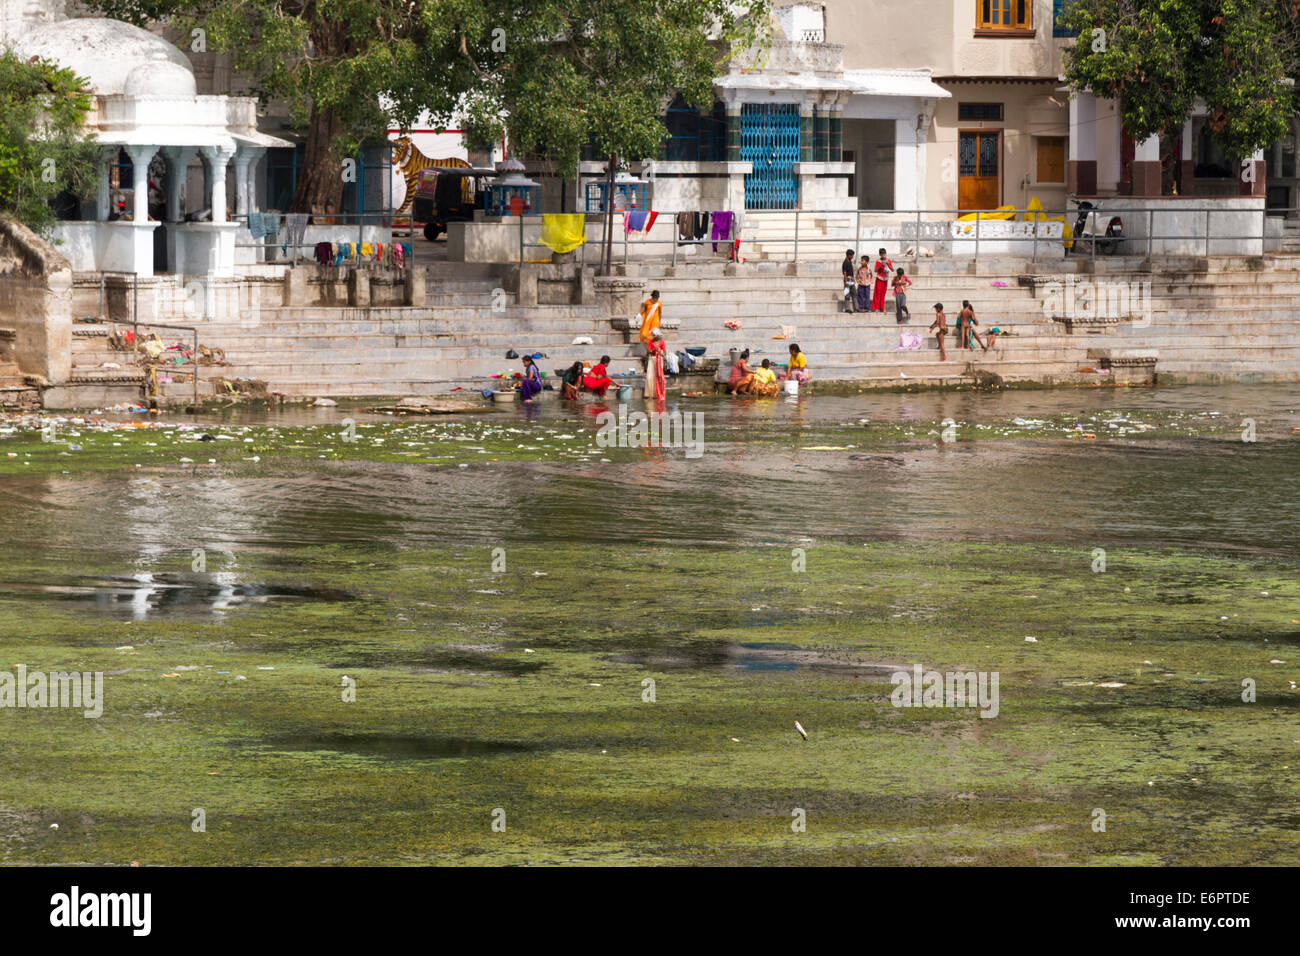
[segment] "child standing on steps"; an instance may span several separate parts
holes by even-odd
[[[887,257],[886,249],[880,248],[878,252],[878,258],[874,266],[875,280],[871,304],[871,311],[885,313],[885,299],[889,276],[893,269],[892,260]]]
[[[893,288],[896,306],[896,323],[906,323],[910,318],[910,312],[906,304],[906,290],[912,284],[910,279],[905,274],[903,267],[899,267],[893,279]]]
[[[946,319],[941,302],[934,305],[936,317],[928,331],[935,331],[939,350],[941,354],[941,360],[946,360],[946,353],[944,345],[944,340],[949,331],[946,323]]]
[[[856,283],[857,311],[865,312],[870,310],[870,298],[872,290],[872,271],[869,264],[869,258],[866,254],[859,259],[861,263],[855,275]]]

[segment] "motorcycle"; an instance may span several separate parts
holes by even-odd
[[[1074,247],[1072,251],[1079,252],[1081,243],[1087,242],[1103,255],[1115,255],[1123,236],[1123,224],[1120,216],[1112,216],[1102,231],[1103,211],[1100,206],[1085,200],[1073,200],[1077,208],[1077,215],[1073,230]]]

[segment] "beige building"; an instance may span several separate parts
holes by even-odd
[[[827,0],[823,5],[827,40],[843,44],[845,70],[924,71],[949,95],[933,100],[933,112],[917,114],[917,131],[924,145],[918,177],[924,188],[920,200],[928,209],[988,209],[1008,204],[1022,208],[1035,196],[1048,208],[1063,208],[1066,192],[1068,97],[1060,88],[1061,47],[1072,40],[1054,35],[1054,0],[914,0],[906,4],[865,3],[861,0]],[[903,172],[884,162],[889,141],[876,121],[861,116],[853,98],[845,108],[844,135],[845,151],[854,143],[852,159],[863,187],[857,191],[859,208],[887,208],[882,181]]]

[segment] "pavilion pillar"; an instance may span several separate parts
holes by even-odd
[[[157,146],[148,145],[146,146],[129,146],[125,147],[133,165],[133,187],[132,220],[137,223],[148,222],[148,165],[158,150]]]
[[[248,193],[249,175],[249,166],[253,157],[250,150],[241,145],[236,151],[233,158],[233,164],[235,172],[235,217],[246,217],[251,210]]]
[[[118,146],[101,149],[96,166],[97,174],[97,220],[102,221],[108,221],[112,215],[111,202],[111,177],[112,165],[118,153]]]
[[[211,193],[211,222],[227,222],[226,189],[227,164],[236,151],[231,147],[212,147],[201,147],[201,152],[207,160],[209,172],[207,186]]]
[[[185,181],[189,164],[197,152],[195,147],[168,146],[163,148],[162,152],[168,165],[168,181],[166,222],[178,222],[184,219],[183,201],[185,190]]]

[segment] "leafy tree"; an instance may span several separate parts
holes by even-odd
[[[768,0],[518,0],[486,1],[497,12],[487,20],[488,32],[472,47],[482,53],[466,53],[479,83],[465,106],[471,129],[505,130],[515,151],[551,160],[559,170],[573,170],[585,145],[607,160],[607,183],[611,185],[618,162],[655,156],[667,132],[661,118],[667,104],[679,90],[689,104],[699,107],[713,103],[712,83],[733,51],[767,42],[770,10]],[[608,264],[613,210],[607,207],[605,257]]]
[[[1075,0],[1062,15],[1062,23],[1078,36],[1076,42],[1065,50],[1066,78],[1073,89],[1116,100],[1125,129],[1138,140],[1180,132],[1197,98],[1206,104],[1211,135],[1233,158],[1245,158],[1287,134],[1290,117],[1298,107],[1295,88],[1286,81],[1300,68],[1300,6],[1289,0]]]
[[[0,212],[44,234],[56,218],[50,203],[65,189],[79,197],[86,195],[93,181],[96,147],[85,138],[84,120],[92,105],[86,82],[72,71],[42,60],[24,61],[5,49],[0,52]]]
[[[112,17],[144,26],[162,20],[180,34],[183,48],[229,53],[232,67],[246,77],[263,101],[278,97],[288,105],[293,120],[306,131],[305,154],[291,208],[300,212],[339,204],[343,186],[343,157],[354,153],[361,142],[383,140],[390,118],[409,129],[423,109],[448,122],[472,78],[464,57],[453,60],[430,55],[430,51],[456,49],[456,37],[470,31],[476,35],[485,29],[486,10],[473,0],[155,0],[91,0],[101,10]]]
[[[664,105],[678,89],[695,105],[711,101],[711,81],[732,49],[763,40],[768,29],[769,0],[454,0],[120,0],[92,0],[108,15],[139,24],[165,19],[186,38],[199,28],[210,50],[229,52],[233,67],[251,78],[260,96],[284,98],[308,134],[293,208],[305,211],[337,201],[341,193],[340,160],[365,139],[381,139],[390,120],[408,129],[424,111],[444,127],[462,118],[472,138],[487,142],[507,133],[515,149],[572,170],[582,148],[590,143],[601,156],[639,158],[654,155],[666,132],[660,118]]]

